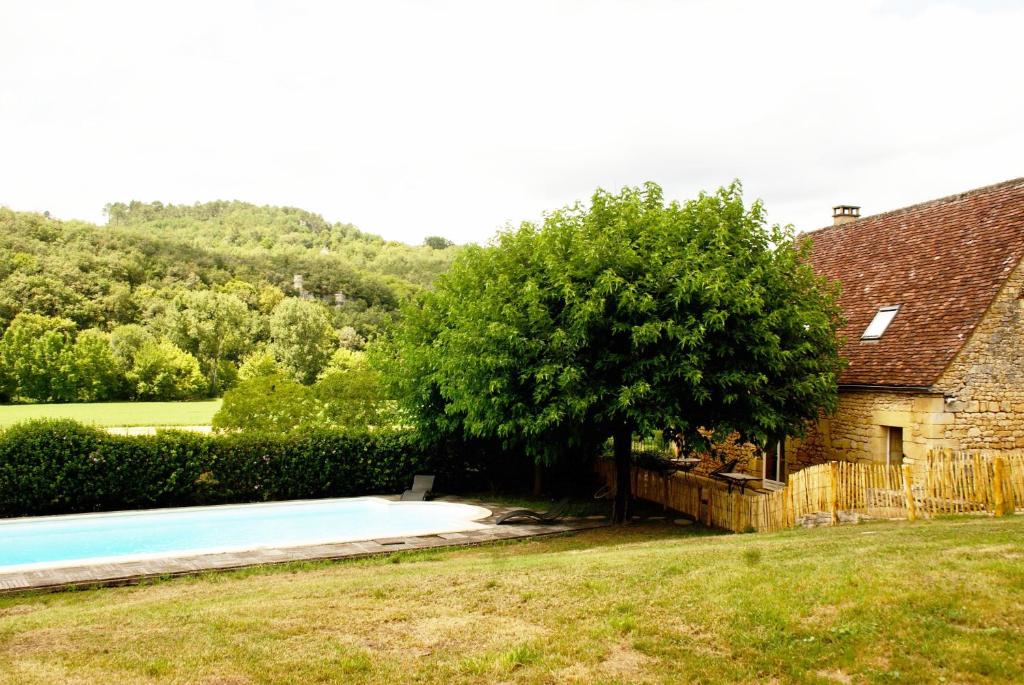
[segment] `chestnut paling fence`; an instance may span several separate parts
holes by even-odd
[[[1024,510],[1024,455],[1018,453],[930,452],[923,462],[916,465],[891,466],[848,462],[831,462],[809,467],[791,474],[785,487],[772,492],[730,489],[727,483],[691,473],[665,473],[639,467],[632,468],[632,490],[633,496],[657,503],[709,525],[739,532],[754,531],[765,532],[794,527],[807,517],[827,514],[834,525],[843,513],[858,513],[873,517],[913,519],[943,514],[986,513],[1005,515]],[[608,460],[598,460],[598,471],[612,488],[615,483],[614,465]]]

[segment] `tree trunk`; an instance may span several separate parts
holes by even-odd
[[[540,462],[535,462],[534,466],[533,483],[533,496],[541,496],[543,493],[543,475],[544,471],[543,466]]]
[[[218,390],[217,386],[218,382],[219,360],[215,357],[213,364],[213,368],[211,384],[211,391],[213,394],[217,394]]]
[[[219,359],[220,359],[222,343],[222,339],[218,339],[216,350],[213,361],[212,384],[211,390],[213,394],[218,394],[218,389]]]
[[[628,427],[621,427],[613,433],[614,456],[616,471],[616,489],[612,514],[612,523],[623,523],[629,520],[631,512],[631,466],[632,430]]]

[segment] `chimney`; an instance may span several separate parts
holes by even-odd
[[[833,217],[834,225],[842,225],[856,220],[860,218],[860,207],[849,205],[839,205],[833,207]]]

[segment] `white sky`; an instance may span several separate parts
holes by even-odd
[[[831,223],[832,204],[861,204],[866,215],[1024,175],[1024,2],[572,2],[213,2],[64,2],[0,0],[0,204],[21,210],[48,210],[58,217],[101,221],[104,203],[137,199],[180,203],[224,199],[297,206],[393,239],[417,243],[430,234],[483,243],[500,227],[589,196],[596,186],[612,189],[653,179],[680,200],[740,177],[749,197],[765,200],[771,220],[809,229]]]

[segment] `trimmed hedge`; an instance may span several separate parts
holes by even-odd
[[[348,434],[332,431],[316,431],[298,435],[268,435],[252,434],[204,435],[180,431],[167,431],[148,436],[117,436],[69,420],[27,422],[0,432],[0,513],[2,517],[309,498],[352,496],[402,492],[416,473],[436,473],[445,487],[453,487],[475,468],[464,457],[439,447],[422,447],[413,433]]]

